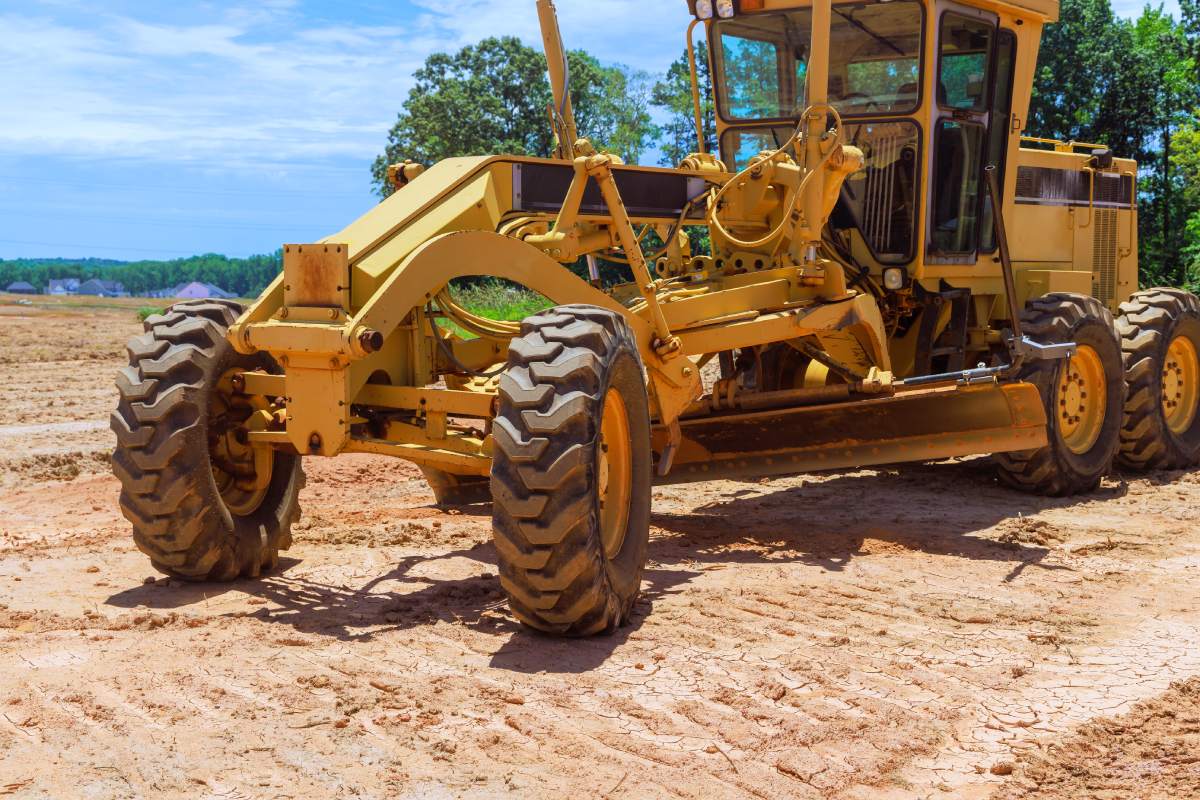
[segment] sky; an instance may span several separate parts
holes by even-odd
[[[534,0],[261,0],[245,2],[90,0],[0,0],[0,258],[89,256],[125,260],[171,258],[213,252],[236,256],[271,252],[286,242],[312,242],[336,232],[374,205],[369,170],[410,87],[412,74],[432,52],[452,51],[491,35],[515,35],[540,48]],[[604,61],[660,74],[682,52],[688,17],[684,0],[557,0],[566,46],[585,49]],[[1113,0],[1118,14],[1137,16],[1142,0]],[[593,20],[600,9],[609,28],[598,28]],[[1165,10],[1178,14],[1175,0]]]

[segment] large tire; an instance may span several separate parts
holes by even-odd
[[[1121,336],[1129,394],[1126,403],[1118,464],[1134,470],[1181,469],[1200,464],[1200,393],[1196,392],[1200,366],[1195,358],[1200,351],[1200,301],[1192,294],[1176,289],[1154,289],[1137,293],[1121,306],[1117,326]]]
[[[1111,470],[1118,447],[1126,392],[1120,346],[1111,313],[1094,297],[1058,292],[1030,301],[1021,317],[1023,333],[1041,344],[1077,343],[1080,352],[1071,360],[1031,361],[1022,368],[1020,379],[1037,386],[1046,410],[1049,445],[1037,450],[997,455],[1000,478],[1014,488],[1050,496],[1067,496],[1094,491]],[[1103,386],[1103,403],[1078,390],[1090,365],[1094,369],[1096,390]],[[1079,418],[1094,420],[1090,434],[1080,434]]]
[[[578,636],[610,632],[629,621],[640,587],[648,543],[652,470],[647,392],[639,351],[626,321],[617,313],[590,306],[559,307],[523,321],[521,335],[511,342],[507,367],[499,383],[499,413],[493,424],[495,447],[492,477],[493,525],[502,585],[515,615],[528,626],[549,633]],[[609,457],[608,443],[601,441],[602,424],[616,403],[613,392],[624,408],[629,451],[622,455],[629,479],[605,492],[601,485],[601,459]],[[622,492],[628,500],[624,523],[605,528],[611,517],[603,516],[602,499]],[[618,538],[602,538],[615,527]]]
[[[232,411],[215,425],[210,417],[221,378],[232,370],[279,370],[269,355],[242,356],[226,340],[227,330],[243,310],[237,303],[207,300],[178,303],[162,315],[147,318],[144,332],[128,343],[129,365],[118,372],[119,404],[110,421],[118,443],[112,458],[113,471],[123,484],[119,505],[133,526],[134,542],[160,572],[190,580],[230,581],[242,576],[254,577],[277,566],[278,553],[291,545],[290,527],[299,517],[298,493],[304,482],[299,456],[274,453],[270,482],[260,500],[250,499],[239,514],[232,513],[217,484],[212,447]]]

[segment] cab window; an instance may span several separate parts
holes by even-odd
[[[829,98],[844,116],[905,113],[915,110],[919,102],[923,10],[921,4],[907,0],[884,3],[834,6],[831,30]],[[718,107],[723,118],[730,122],[798,118],[805,105],[805,83],[811,32],[811,8],[785,12],[745,15],[715,23],[714,45]]]
[[[945,14],[942,21],[939,70],[938,104],[946,109],[981,112],[987,107],[991,47],[995,26],[987,21],[969,18],[954,14]]]

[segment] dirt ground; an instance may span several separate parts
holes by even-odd
[[[508,614],[500,594],[486,506],[439,510],[414,467],[370,456],[308,462],[303,519],[280,573],[261,580],[198,587],[158,578],[132,545],[106,464],[111,383],[126,338],[139,330],[133,310],[0,306],[0,794],[23,798],[561,798],[1200,798],[1200,473],[1113,477],[1093,496],[1068,500],[1035,499],[998,487],[986,459],[745,483],[721,482],[657,490],[645,591],[634,624],[611,638],[560,642],[522,630]]]

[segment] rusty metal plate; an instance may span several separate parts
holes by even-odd
[[[283,254],[285,293],[285,305],[289,307],[342,308],[348,310],[350,299],[350,275],[347,244],[293,244],[284,246]]]

